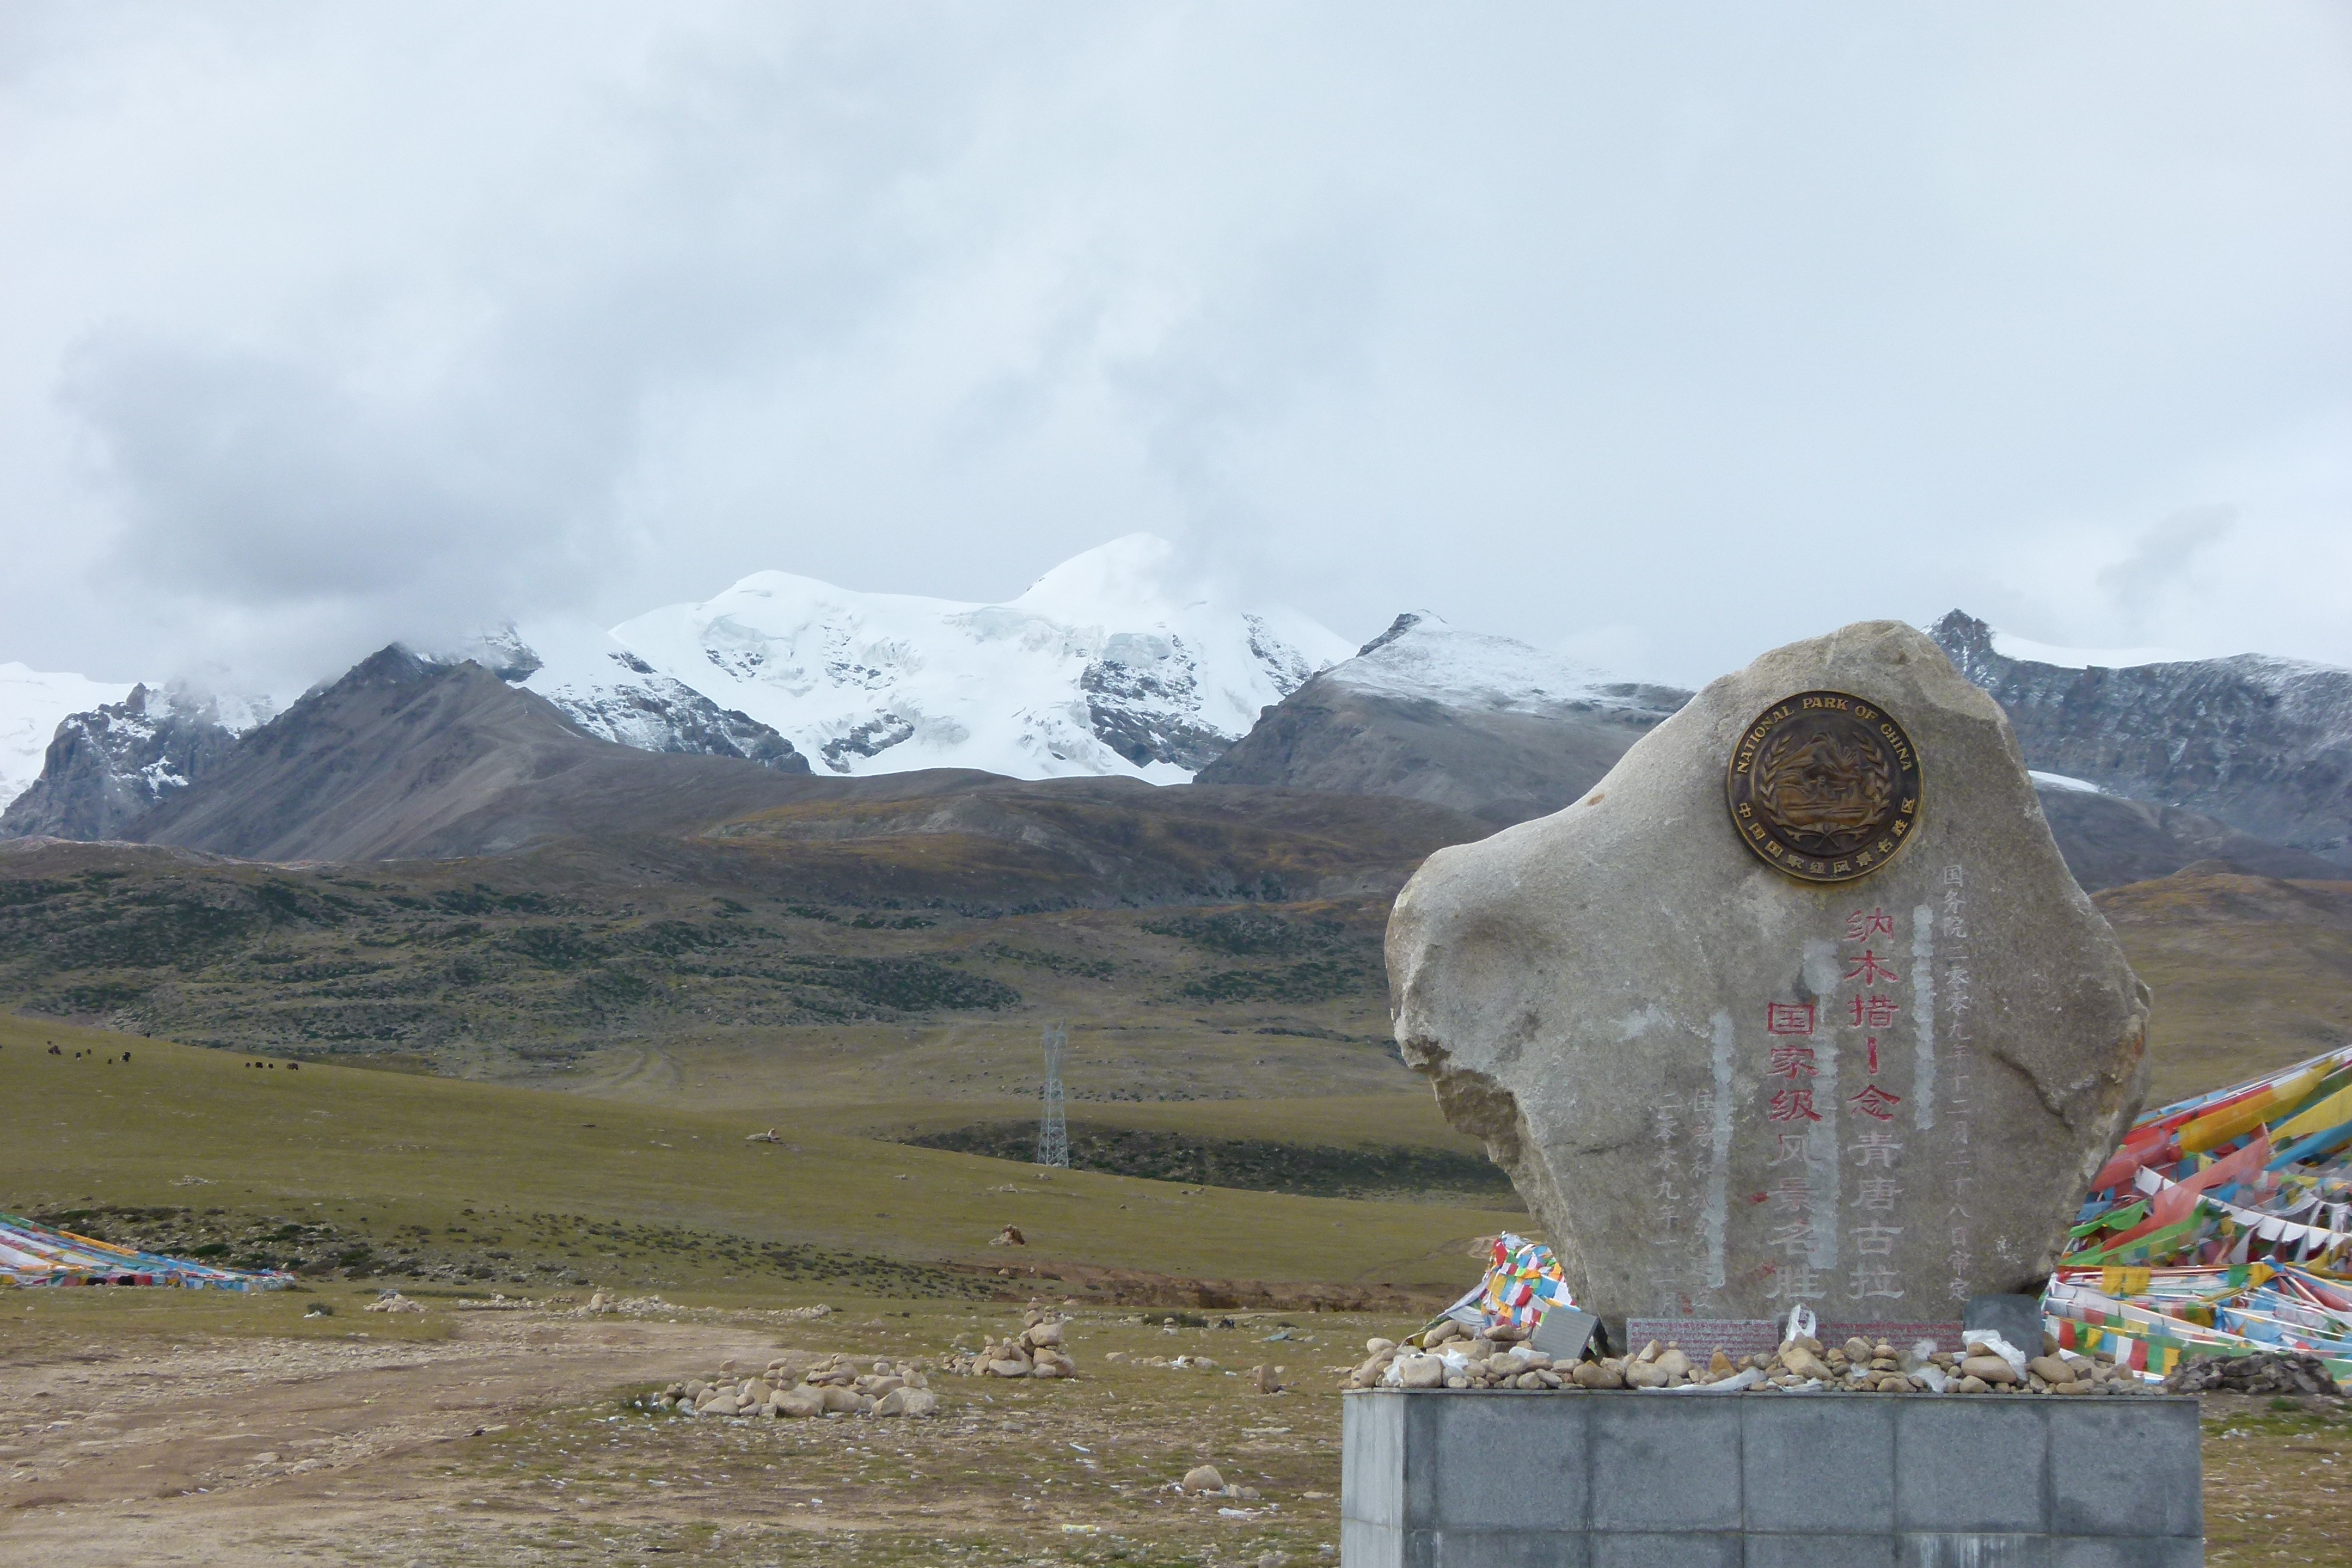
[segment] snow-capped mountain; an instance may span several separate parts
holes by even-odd
[[[657,608],[614,627],[604,647],[571,636],[552,657],[538,642],[548,631],[526,626],[520,634],[542,662],[520,679],[594,732],[642,746],[640,725],[661,733],[680,687],[707,700],[718,713],[773,732],[824,773],[866,774],[936,767],[973,768],[1020,778],[1122,773],[1164,784],[1185,781],[1248,730],[1260,712],[1349,650],[1335,634],[1295,612],[1233,610],[1183,592],[1172,546],[1158,537],[1135,533],[1066,561],[1009,603],[992,605],[859,592],[782,572],[755,573],[707,602]]]
[[[40,776],[48,747],[60,723],[68,717],[124,700],[133,683],[110,683],[70,673],[37,671],[19,662],[0,663],[0,809],[10,804]]]
[[[178,686],[156,691],[141,683],[118,700],[67,715],[55,725],[39,775],[0,812],[0,837],[44,836],[80,839],[108,839],[173,794],[184,789],[227,753],[239,735],[268,721],[276,710],[267,699],[219,698]]]
[[[2026,642],[1955,609],[1929,631],[1957,667],[2007,710],[2029,765],[2128,799],[2203,814],[2243,833],[2343,865],[2352,865],[2352,669],[2252,654],[2190,660],[2157,649],[2074,650]]]
[[[782,572],[755,573],[709,601],[656,608],[607,632],[585,622],[551,620],[503,628],[461,647],[415,655],[430,661],[472,660],[551,702],[586,733],[642,751],[741,758],[777,771],[866,774],[951,766],[1026,778],[1112,774],[1181,783],[1246,731],[1260,712],[1349,650],[1336,635],[1296,612],[1233,610],[1186,592],[1168,542],[1136,533],[1066,561],[1011,603],[990,605],[854,591]],[[0,732],[17,749],[0,836],[107,837],[201,772],[268,711],[147,687],[126,689],[28,671],[0,689]]]

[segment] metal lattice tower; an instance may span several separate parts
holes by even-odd
[[[1042,1110],[1036,1161],[1039,1167],[1066,1169],[1070,1165],[1066,1121],[1062,1067],[1066,1040],[1064,1026],[1058,1022],[1047,1025],[1044,1032],[1045,1076],[1041,1092]]]

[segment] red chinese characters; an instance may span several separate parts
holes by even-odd
[[[1859,981],[1865,985],[1876,984],[1884,981],[1900,981],[1900,974],[1871,949],[1866,948],[1862,954],[1850,960],[1853,966],[1845,973],[1846,981]]]
[[[1866,913],[1857,910],[1849,916],[1845,929],[1845,940],[1852,942],[1865,942],[1877,935],[1892,935],[1895,930],[1895,921],[1881,908],[1874,908]]]
[[[1801,1004],[1768,1003],[1766,1009],[1766,1030],[1769,1035],[1779,1037],[1792,1036],[1811,1036],[1815,1032],[1816,1005],[1809,1001]]]
[[[1790,1086],[1775,1091],[1766,1116],[1770,1122],[1817,1121],[1822,1120],[1820,1113],[1813,1109],[1811,1089]]]
[[[1878,1029],[1885,1029],[1893,1026],[1900,1009],[1897,1005],[1885,996],[1874,994],[1866,997],[1858,994],[1850,1001],[1851,1022],[1853,1026]]]
[[[1817,1072],[1816,1052],[1811,1045],[1776,1041],[1771,1047],[1767,1069],[1769,1075],[1793,1080],[1801,1077],[1814,1077]]]
[[[1862,1114],[1881,1121],[1891,1121],[1894,1115],[1893,1107],[1902,1102],[1900,1097],[1887,1092],[1872,1082],[1846,1100],[1846,1104]]]

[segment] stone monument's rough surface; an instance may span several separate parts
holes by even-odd
[[[1769,1318],[1809,1303],[1824,1321],[1949,1321],[1971,1295],[2039,1289],[2088,1179],[2113,1150],[2141,1100],[2147,994],[2055,849],[2006,719],[1924,635],[1895,622],[1871,622],[1777,650],[1713,684],[1638,743],[1585,798],[1561,812],[1432,856],[1396,901],[1386,952],[1405,1060],[1431,1077],[1449,1121],[1483,1138],[1548,1231],[1578,1300],[1606,1317]]]

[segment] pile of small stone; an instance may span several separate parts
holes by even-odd
[[[1102,1358],[1107,1362],[1124,1362],[1130,1366],[1164,1368],[1177,1370],[1199,1370],[1216,1371],[1222,1369],[1222,1363],[1209,1357],[1181,1354],[1172,1358],[1161,1356],[1132,1356],[1123,1351],[1110,1351]]]
[[[1456,1387],[1560,1389],[1574,1370],[1557,1367],[1552,1357],[1525,1345],[1526,1330],[1502,1324],[1480,1333],[1449,1319],[1420,1335],[1420,1347],[1377,1337],[1367,1341],[1368,1360],[1349,1373],[1348,1386]]]
[[[364,1306],[363,1310],[370,1312],[391,1313],[422,1313],[427,1310],[423,1304],[394,1290],[382,1292],[377,1299]]]
[[[2338,1394],[2338,1390],[2324,1361],[2310,1352],[2263,1352],[2240,1356],[2198,1354],[2186,1360],[2165,1382],[2166,1390],[2176,1393],[2231,1392],[2250,1394],[2310,1395]]]
[[[739,1376],[731,1361],[710,1378],[693,1378],[673,1383],[640,1403],[651,1410],[696,1415],[802,1418],[824,1415],[930,1416],[939,1411],[939,1396],[929,1390],[923,1368],[910,1363],[875,1360],[864,1371],[846,1355],[835,1354],[818,1360],[795,1375],[791,1358],[777,1358],[757,1375]]]
[[[2129,1368],[2063,1350],[2045,1335],[2042,1354],[2030,1359],[2000,1341],[1979,1342],[1955,1354],[1921,1340],[1902,1353],[1890,1342],[1854,1338],[1831,1348],[1809,1335],[1786,1340],[1775,1352],[1735,1358],[1718,1347],[1702,1363],[1674,1343],[1653,1341],[1633,1355],[1587,1359],[1563,1364],[1523,1343],[1527,1331],[1502,1324],[1481,1334],[1450,1320],[1426,1331],[1418,1346],[1377,1338],[1367,1342],[1368,1359],[1347,1376],[1349,1387],[1556,1390],[1711,1388],[1717,1392],[2044,1393],[2065,1394],[2139,1393],[2147,1386]]]
[[[1065,1347],[1065,1320],[1061,1314],[1034,1302],[1024,1314],[1024,1326],[1017,1335],[1003,1341],[987,1338],[978,1352],[959,1350],[948,1359],[945,1369],[967,1375],[988,1375],[1007,1378],[1073,1378],[1078,1375],[1078,1367]]]

